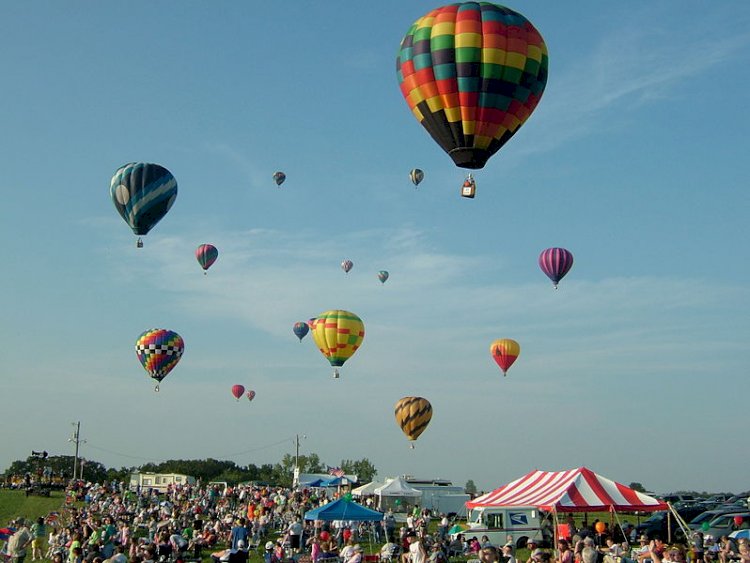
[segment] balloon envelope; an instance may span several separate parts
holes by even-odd
[[[347,260],[342,261],[341,266],[341,267],[347,274],[353,267],[353,263],[352,261],[347,259]]]
[[[151,329],[142,333],[137,340],[135,346],[137,357],[150,377],[160,382],[165,378],[178,363],[184,351],[184,341],[176,332],[165,329]]]
[[[307,335],[310,329],[309,325],[305,322],[296,322],[293,326],[293,330],[294,334],[298,337],[300,341]]]
[[[447,5],[433,10],[415,22],[402,40],[396,62],[398,79],[402,94],[415,117],[459,167],[478,169],[514,135],[535,109],[541,98],[547,82],[548,66],[547,48],[540,34],[524,16],[508,8],[487,2],[466,2]]]
[[[424,172],[420,169],[416,168],[411,171],[409,175],[410,179],[415,186],[417,186],[421,183],[424,178]]]
[[[312,331],[313,339],[321,352],[333,367],[340,367],[358,350],[362,343],[365,333],[364,325],[362,321],[356,314],[342,310],[330,310],[318,315],[315,319]]]
[[[556,288],[561,279],[565,276],[572,267],[574,259],[572,253],[566,249],[557,247],[545,249],[541,252],[538,260],[539,266],[544,273],[548,276],[553,283],[554,287]]]
[[[207,271],[218,258],[218,249],[214,246],[210,244],[201,244],[196,250],[195,254],[197,260],[204,271]]]
[[[274,173],[273,178],[278,187],[279,186],[285,181],[286,177],[285,173],[280,171],[278,171]]]
[[[432,417],[432,408],[430,403],[425,398],[408,396],[401,399],[395,404],[395,417],[397,423],[409,440],[414,441],[420,436],[427,427]]]
[[[500,339],[494,341],[490,347],[490,351],[493,358],[505,375],[507,371],[513,364],[519,355],[520,353],[520,345],[515,340],[509,339]]]
[[[387,280],[389,277],[389,272],[384,270],[380,270],[378,274],[378,278],[383,285]]]
[[[243,385],[237,384],[232,386],[231,391],[233,396],[238,400],[241,398],[245,391],[245,389]]]
[[[113,202],[117,210],[136,235],[145,235],[163,218],[172,206],[177,196],[177,182],[171,173],[165,168],[157,164],[135,162],[123,165],[116,171],[111,180],[110,193]]]

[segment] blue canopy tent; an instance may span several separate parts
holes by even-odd
[[[304,515],[305,520],[316,520],[331,521],[335,520],[364,521],[382,521],[384,518],[384,513],[369,509],[355,502],[341,498],[337,500],[312,510],[306,512]]]
[[[343,484],[348,484],[348,480],[341,477],[337,477],[325,480],[321,480],[320,487],[335,487],[339,486]]]

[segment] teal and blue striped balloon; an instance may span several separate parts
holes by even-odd
[[[145,235],[163,218],[172,206],[177,196],[177,183],[173,175],[165,168],[157,164],[137,162],[123,165],[115,173],[111,180],[110,193],[113,202],[118,212],[136,235]]]

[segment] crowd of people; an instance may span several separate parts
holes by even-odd
[[[164,495],[152,490],[129,491],[123,483],[93,484],[77,481],[66,490],[66,502],[59,511],[38,517],[32,522],[20,517],[7,528],[11,533],[0,555],[11,563],[46,559],[56,563],[174,563],[202,560],[210,555],[214,563],[247,563],[251,549],[263,554],[264,563],[364,563],[374,559],[384,563],[444,563],[456,556],[478,563],[687,563],[750,563],[750,549],[746,540],[736,542],[726,537],[716,544],[704,541],[701,533],[694,534],[688,546],[667,546],[658,539],[638,538],[638,548],[630,526],[618,527],[616,533],[576,527],[572,519],[568,521],[570,536],[543,550],[532,537],[521,554],[510,537],[504,545],[493,545],[488,538],[449,533],[450,521],[445,514],[435,515],[416,507],[406,515],[405,522],[397,522],[393,512],[387,511],[382,522],[304,521],[303,513],[331,500],[326,493],[312,488],[299,490],[253,485],[232,487],[189,485],[170,486]],[[363,544],[383,546],[376,556],[365,556]]]

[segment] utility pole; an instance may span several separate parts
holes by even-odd
[[[300,473],[299,464],[300,435],[296,433],[295,440],[296,449],[295,452],[295,466],[293,478],[293,487],[296,487],[299,483],[299,477]],[[302,438],[305,439],[307,435],[302,435]]]
[[[80,420],[76,423],[72,423],[75,427],[74,436],[67,441],[75,443],[75,453],[73,471],[73,480],[75,480],[77,475],[79,454],[79,444],[87,442],[80,439]],[[82,467],[81,469],[81,475],[82,473]]]

